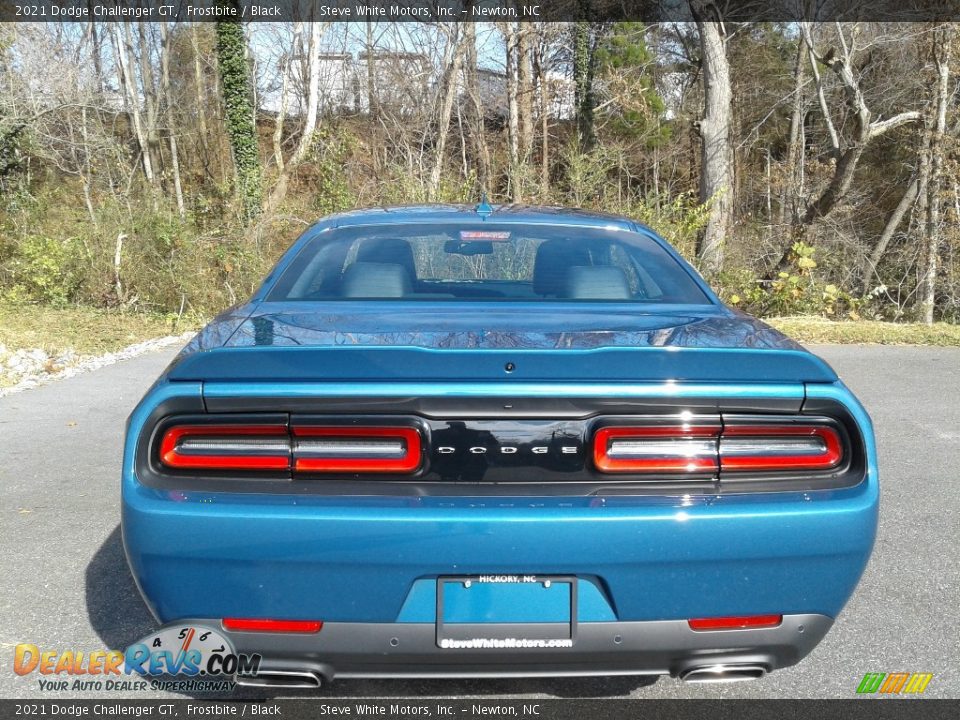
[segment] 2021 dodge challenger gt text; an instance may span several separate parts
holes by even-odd
[[[317,685],[334,677],[425,677],[668,674],[691,680],[751,678],[799,662],[824,637],[860,579],[875,539],[879,493],[875,444],[868,414],[827,364],[766,324],[725,306],[697,274],[658,234],[627,219],[546,208],[481,206],[368,209],[329,217],[310,227],[282,258],[249,302],[226,311],[199,333],[154,384],[129,418],[123,466],[123,538],[133,577],[157,619],[214,626],[242,653],[261,655],[259,672],[240,683]]]

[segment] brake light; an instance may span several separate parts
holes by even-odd
[[[290,467],[290,447],[286,425],[183,425],[169,428],[163,436],[160,448],[160,458],[165,465],[179,469],[256,469],[285,470]]]
[[[691,629],[697,631],[708,631],[767,628],[779,626],[782,622],[782,615],[772,615],[766,615],[693,619],[688,620],[688,624]]]
[[[601,472],[657,473],[670,472],[712,472],[718,470],[717,443],[720,427],[692,426],[682,424],[674,426],[624,427],[605,427],[597,430],[594,441],[594,463]]]
[[[410,474],[419,469],[422,459],[422,441],[420,432],[416,427],[398,426],[319,426],[299,425],[291,428],[284,424],[193,424],[175,425],[166,429],[160,441],[159,458],[162,464],[172,469],[217,470],[271,470],[313,473],[371,473]]]
[[[302,471],[332,473],[359,472],[410,473],[418,469],[421,463],[421,436],[417,429],[409,427],[298,426],[293,428],[294,470]]]
[[[318,633],[324,624],[320,621],[304,621],[243,618],[225,618],[222,622],[224,629],[229,631],[246,632],[304,633]]]
[[[844,457],[844,445],[840,432],[825,419],[814,422],[795,422],[771,419],[767,421],[750,418],[741,420],[724,417],[724,425],[711,426],[708,420],[662,424],[600,427],[594,434],[593,455],[595,468],[603,473],[664,474],[691,474],[741,472],[827,471],[839,467]]]

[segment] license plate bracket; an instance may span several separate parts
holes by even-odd
[[[444,576],[437,578],[436,601],[436,640],[439,647],[505,648],[542,647],[570,647],[576,636],[577,614],[577,580],[576,576],[491,574],[487,575]]]

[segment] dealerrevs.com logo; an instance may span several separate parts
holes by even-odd
[[[37,676],[40,691],[71,691],[86,690],[127,692],[151,688],[186,691],[223,691],[233,688],[232,678],[237,675],[256,676],[261,660],[261,655],[237,654],[228,638],[215,629],[198,625],[171,624],[131,645],[123,652],[112,650],[89,651],[40,649],[36,644],[22,643],[15,647],[14,670],[20,676]]]

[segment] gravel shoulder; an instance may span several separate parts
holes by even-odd
[[[0,397],[95,370],[148,353],[171,347],[180,348],[195,334],[191,331],[183,334],[158,337],[132,344],[117,351],[98,355],[81,355],[71,348],[51,354],[41,348],[10,350],[0,343]]]

